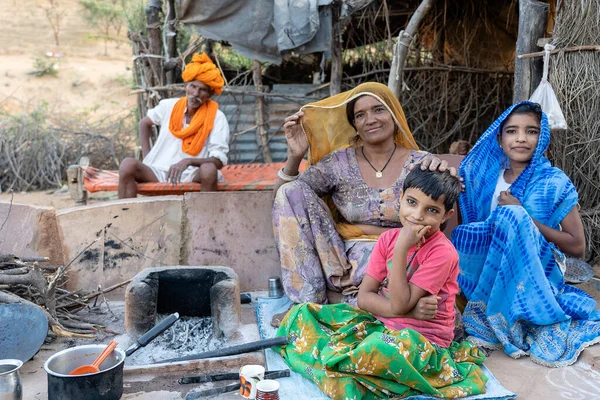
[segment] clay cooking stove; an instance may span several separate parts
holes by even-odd
[[[157,316],[177,312],[183,317],[212,317],[213,337],[231,342],[240,336],[240,294],[238,278],[237,274],[229,267],[219,267],[175,266],[166,267],[148,268],[135,276],[127,288],[125,299],[125,328],[128,334],[135,336],[139,336],[154,326],[157,321]]]

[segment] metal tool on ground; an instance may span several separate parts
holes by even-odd
[[[86,374],[95,373],[100,371],[100,367],[106,359],[114,350],[119,343],[114,340],[112,340],[101,353],[97,357],[92,364],[84,365],[78,367],[72,370],[68,375],[81,375]]]
[[[173,313],[164,319],[158,324],[136,340],[136,342],[128,348],[125,352],[127,356],[131,356],[130,355],[142,347],[144,347],[167,329],[176,322],[179,318],[179,313]]]
[[[239,390],[241,385],[238,381],[237,383],[231,384],[225,386],[197,391],[192,391],[187,394],[185,398],[187,400],[192,400],[204,398],[209,396],[213,396],[234,391]],[[265,379],[274,379],[288,377],[290,376],[290,370],[281,370],[277,371],[265,372]],[[239,379],[239,374],[222,374],[225,375],[236,375],[237,377],[231,379]]]
[[[48,332],[48,319],[42,310],[37,305],[16,303],[14,304],[0,304],[0,357],[7,359],[16,359],[25,363],[35,355],[43,344]]]
[[[261,340],[240,345],[228,347],[202,353],[164,360],[158,361],[153,364],[155,364],[176,362],[183,361],[203,359],[217,357],[221,357],[242,354],[255,351],[273,347],[285,345],[289,342],[289,338],[286,336],[280,336],[274,338]]]
[[[184,377],[179,379],[178,382],[181,384],[202,383],[229,380],[239,380],[239,373],[225,373],[227,374],[205,375]],[[265,373],[265,379],[275,379],[290,376],[290,369],[285,370],[267,371]]]

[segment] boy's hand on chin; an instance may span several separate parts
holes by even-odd
[[[401,250],[408,251],[412,246],[416,245],[425,241],[424,236],[428,233],[432,226],[425,225],[411,224],[406,224],[401,230],[398,236],[395,247]]]

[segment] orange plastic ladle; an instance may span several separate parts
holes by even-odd
[[[118,344],[118,342],[112,340],[96,359],[92,364],[84,365],[76,368],[69,373],[69,375],[79,375],[95,373],[100,371],[99,368],[106,358],[111,354]]]

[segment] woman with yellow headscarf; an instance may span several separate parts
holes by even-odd
[[[273,225],[282,267],[283,284],[286,295],[296,303],[310,302],[321,303],[344,301],[355,305],[356,295],[377,237],[387,229],[399,227],[399,192],[412,164],[429,165],[432,170],[445,170],[448,165],[426,152],[420,151],[408,127],[404,113],[398,100],[386,86],[378,83],[364,83],[354,89],[302,107],[299,112],[287,118],[284,127],[288,144],[288,161],[279,174],[273,211]],[[300,175],[298,168],[307,151],[310,167]]]

